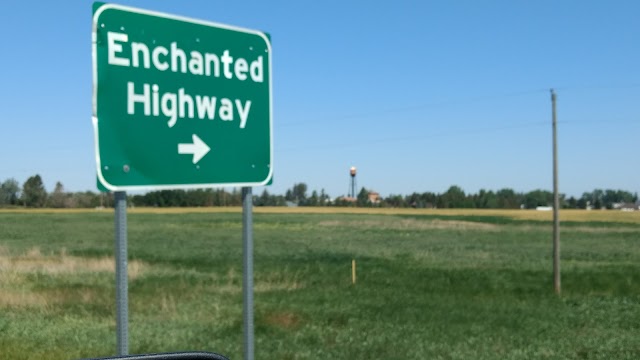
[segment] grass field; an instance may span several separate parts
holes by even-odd
[[[257,208],[254,216],[256,359],[640,359],[640,213],[569,211],[561,213],[562,273],[563,294],[560,298],[553,293],[551,269],[551,212],[525,211],[417,210],[407,209],[313,209]],[[115,354],[115,317],[113,259],[113,212],[107,211],[0,211],[0,359],[68,359]],[[130,352],[135,353],[197,349],[220,352],[234,359],[242,359],[242,263],[241,218],[239,209],[132,209],[128,215],[129,237]],[[357,260],[357,284],[351,284],[351,259]]]

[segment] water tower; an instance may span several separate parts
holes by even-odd
[[[352,198],[356,198],[356,189],[357,185],[356,180],[356,176],[357,170],[355,166],[350,167],[350,183],[348,197]]]

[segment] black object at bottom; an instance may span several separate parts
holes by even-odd
[[[175,353],[162,353],[154,354],[132,355],[117,356],[113,357],[100,358],[84,359],[87,360],[230,360],[224,356],[215,353],[207,352],[177,352]]]

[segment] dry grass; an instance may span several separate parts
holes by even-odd
[[[39,247],[33,247],[22,254],[10,255],[6,248],[0,246],[0,309],[7,308],[37,308],[46,309],[53,305],[71,302],[92,303],[98,296],[93,289],[80,289],[34,290],[29,275],[40,274],[61,278],[73,275],[88,275],[115,272],[115,262],[113,257],[87,258],[68,255],[64,249],[54,254],[43,254]],[[271,273],[255,280],[254,289],[255,293],[262,293],[276,291],[292,291],[303,287],[295,275],[280,273]],[[242,292],[242,274],[231,268],[226,274],[218,278],[214,286],[204,286],[193,294],[209,291],[225,294],[238,294]],[[128,261],[128,273],[130,280],[136,279],[146,273],[157,272],[166,273],[179,272],[184,270],[165,268],[155,268],[148,264],[137,260]],[[165,296],[160,299],[160,308],[171,314],[176,311],[176,300],[171,296]]]
[[[299,282],[295,281],[276,282],[266,281],[254,281],[254,293],[264,293],[282,291],[292,291],[304,287]],[[224,294],[240,294],[242,291],[242,284],[222,284],[220,285],[214,285],[209,288],[202,287],[199,291],[204,292],[207,290],[217,293]]]
[[[366,214],[389,215],[428,215],[451,216],[495,216],[506,217],[521,220],[552,220],[552,211],[493,209],[423,209],[401,208],[356,208],[334,207],[254,207],[254,212],[260,214],[266,213],[271,214]],[[560,210],[560,221],[566,221],[587,222],[591,221],[600,222],[616,222],[640,224],[640,211],[630,212],[611,210],[595,210],[591,211],[581,210]],[[242,209],[238,207],[193,207],[191,208],[133,208],[128,210],[129,213],[173,214],[194,213],[241,213]],[[0,214],[5,213],[109,213],[114,209],[0,209]]]
[[[80,273],[115,272],[115,261],[113,257],[91,258],[87,258],[71,256],[67,254],[65,249],[61,250],[59,254],[43,255],[38,247],[30,248],[24,255],[13,256],[9,255],[4,250],[0,255],[0,279],[7,273],[42,273],[50,275],[56,275],[76,273]],[[145,269],[146,265],[139,261],[133,260],[128,263],[128,274],[131,279],[134,279],[141,275]]]
[[[286,329],[294,329],[300,326],[302,322],[301,316],[291,312],[278,312],[276,313],[271,313],[265,317],[265,323],[281,328]]]
[[[0,308],[44,308],[56,301],[49,296],[24,290],[20,291],[11,289],[3,289],[2,293],[0,293]]]
[[[504,217],[519,220],[553,221],[553,211],[546,211],[510,209],[430,209],[386,208],[348,208],[326,207],[299,207],[295,208],[279,207],[257,207],[253,210],[257,213],[292,214],[363,214],[386,215],[426,215],[449,216],[487,216]],[[612,222],[636,224],[640,224],[640,211],[628,212],[613,210],[597,210],[591,211],[572,209],[570,210],[561,210],[559,214],[560,221],[585,222]]]
[[[139,208],[130,208],[126,211],[129,213],[138,213],[167,214],[200,213],[239,213],[242,211],[242,207],[171,207],[167,208],[145,207]],[[111,208],[79,209],[64,209],[42,208],[0,208],[0,214],[5,213],[47,214],[49,213],[66,214],[104,213],[113,213],[115,209]]]
[[[56,304],[67,302],[73,297],[74,301],[89,303],[95,299],[96,294],[91,289],[82,289],[71,294],[62,290],[51,292],[41,292],[35,291],[29,286],[28,275],[33,274],[44,274],[56,277],[62,277],[75,274],[113,273],[115,269],[115,262],[112,257],[94,258],[77,257],[68,255],[64,249],[57,254],[43,255],[39,248],[33,247],[23,254],[11,256],[5,248],[0,248],[0,284],[2,288],[0,295],[0,308],[30,308],[34,307],[43,308]],[[134,279],[142,275],[149,266],[141,262],[135,260],[128,263],[128,272],[130,279]]]

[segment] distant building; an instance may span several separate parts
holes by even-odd
[[[617,208],[622,211],[631,211],[640,210],[640,205],[639,205],[636,203],[621,203]]]
[[[381,200],[380,195],[378,192],[373,191],[369,191],[368,194],[368,199],[370,203],[375,204],[379,204]]]

